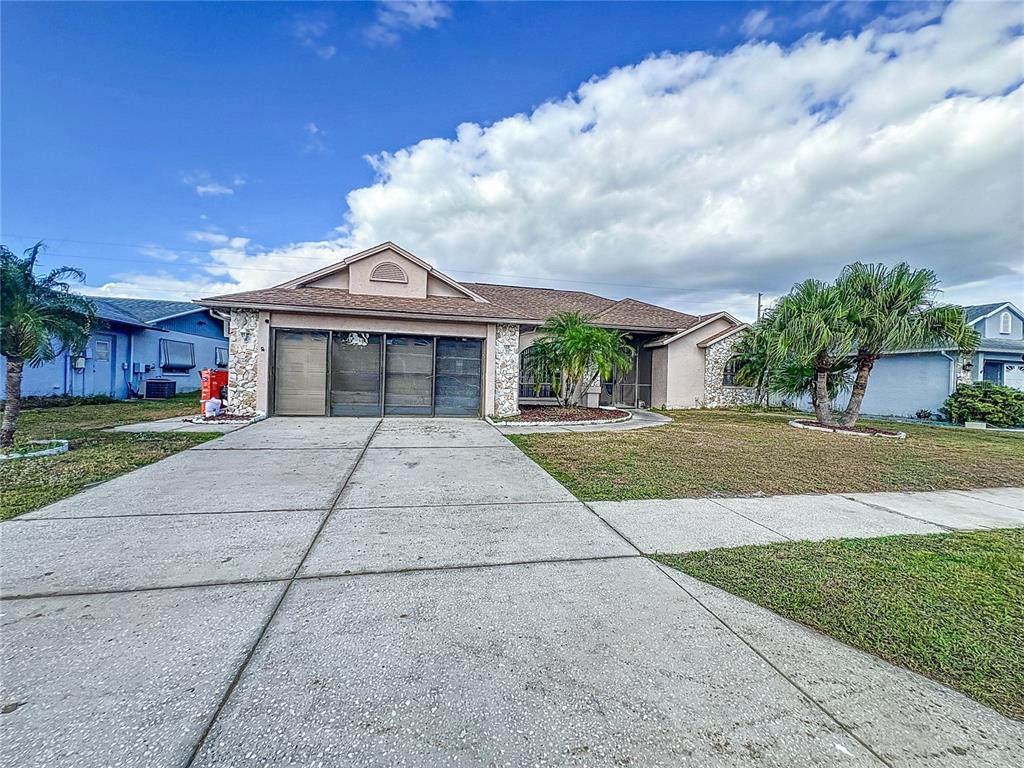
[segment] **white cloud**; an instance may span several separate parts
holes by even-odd
[[[365,38],[372,43],[387,45],[392,45],[398,42],[403,32],[425,28],[436,29],[442,20],[449,18],[452,12],[449,4],[440,0],[382,0],[378,5],[375,23],[365,29]]]
[[[880,24],[839,40],[808,36],[790,48],[754,42],[724,54],[662,54],[593,78],[568,97],[488,125],[462,124],[453,139],[433,138],[371,159],[378,181],[347,195],[349,211],[336,239],[263,250],[250,243],[214,250],[211,278],[244,289],[274,284],[383,240],[393,240],[459,278],[502,281],[497,275],[520,275],[523,282],[645,298],[697,313],[728,308],[750,319],[758,290],[776,296],[807,276],[830,278],[852,260],[901,260],[938,270],[953,301],[1019,300],[1024,291],[1024,169],[1022,41],[1016,5],[955,4],[944,9],[941,23],[890,31]],[[197,281],[192,296],[206,291]]]
[[[752,37],[756,36],[765,35],[771,32],[774,26],[774,22],[766,9],[751,10],[745,17],[741,25],[741,31],[745,34]]]
[[[322,15],[313,17],[302,17],[294,20],[291,27],[291,34],[301,45],[311,50],[320,58],[326,61],[332,59],[336,53],[336,49],[334,45],[325,42],[324,38],[331,28],[327,17]]]
[[[204,231],[192,231],[188,233],[189,239],[196,242],[200,242],[221,245],[228,243],[230,239],[227,235],[203,230]]]
[[[180,255],[174,251],[166,248],[155,246],[146,246],[139,249],[139,254],[145,258],[157,261],[169,263],[177,261]]]
[[[216,182],[212,182],[205,184],[197,185],[194,190],[200,197],[234,195],[234,189]]]
[[[309,122],[303,128],[306,138],[304,146],[304,151],[308,153],[322,153],[327,151],[327,147],[324,139],[327,134],[325,130],[321,128],[314,122]]]
[[[247,182],[242,176],[236,175],[232,178],[230,185],[219,182],[207,171],[201,169],[181,174],[181,182],[188,186],[193,186],[196,194],[201,197],[229,196],[235,193],[235,188],[243,185]]]

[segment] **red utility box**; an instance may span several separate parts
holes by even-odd
[[[228,371],[220,369],[205,369],[200,372],[201,381],[200,408],[200,415],[205,415],[205,402],[215,396],[224,399],[222,391],[226,391],[228,380]]]

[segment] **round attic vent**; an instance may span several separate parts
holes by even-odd
[[[404,270],[398,265],[392,262],[382,262],[373,268],[370,277],[370,281],[376,281],[402,283],[407,283],[408,279]]]

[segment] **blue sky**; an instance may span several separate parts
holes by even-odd
[[[419,143],[436,137],[465,145],[457,126],[471,122],[482,129],[564,99],[593,78],[603,81],[614,68],[634,68],[653,54],[701,52],[724,61],[751,40],[776,42],[784,52],[811,33],[834,40],[921,7],[921,20],[907,20],[894,32],[911,34],[925,23],[942,24],[942,11],[919,6],[722,3],[305,4],[301,3],[3,3],[2,226],[4,243],[18,251],[40,238],[50,243],[49,261],[78,264],[88,272],[88,284],[106,291],[174,298],[229,286],[276,282],[281,270],[298,273],[319,267],[328,256],[350,252],[372,233],[398,242],[461,279],[571,285],[612,295],[639,295],[682,306],[711,294],[722,303],[743,302],[758,285],[681,279],[701,253],[714,255],[714,245],[692,244],[676,253],[660,245],[650,263],[669,272],[600,266],[616,258],[610,250],[553,259],[529,254],[529,244],[505,251],[493,244],[517,239],[511,216],[524,217],[523,207],[484,211],[485,218],[510,219],[506,231],[489,232],[476,250],[464,219],[440,209],[414,227],[415,200],[396,224],[380,218],[395,200],[434,196],[428,176],[404,188],[383,153],[410,152],[431,159]],[[565,251],[611,226],[609,215],[591,211],[564,220],[551,216],[557,240],[538,238],[538,249]],[[848,249],[817,265],[784,250],[769,257],[794,265],[794,272],[762,282],[766,292],[783,291],[800,268],[833,273]],[[992,255],[989,273],[958,272],[953,278],[966,285],[1014,274],[1005,242]],[[515,177],[514,158],[491,146],[486,170],[468,172],[473,179]],[[462,183],[446,177],[456,163],[450,157],[436,176],[440,195]],[[353,214],[352,190],[387,200]],[[630,163],[629,146],[603,164]],[[646,261],[642,251],[621,256],[624,262]],[[657,164],[628,172],[657,174]],[[713,153],[716,142],[703,142],[701,153]],[[626,224],[638,215],[622,212]]]

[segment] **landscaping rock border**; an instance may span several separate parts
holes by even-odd
[[[837,427],[836,428],[812,425],[801,423],[801,420],[794,419],[788,422],[790,426],[800,429],[803,429],[863,437],[872,437],[894,439],[905,439],[907,435],[902,431],[887,433],[883,431],[873,432],[867,432],[845,429]]]
[[[50,445],[49,448],[28,452],[0,454],[0,461],[14,460],[58,455],[68,452],[69,448],[69,444],[68,440],[55,439],[53,440],[38,440],[28,441],[28,444]]]
[[[502,421],[495,421],[490,416],[486,416],[485,420],[492,425],[497,427],[506,426],[577,426],[600,425],[623,423],[629,421],[633,418],[633,414],[627,413],[626,417],[622,417],[611,419],[591,420],[573,421],[514,421],[510,420]]]

